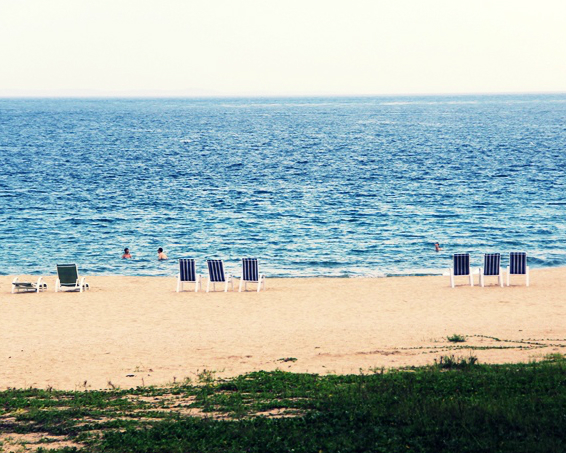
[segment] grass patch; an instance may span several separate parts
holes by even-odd
[[[456,334],[451,335],[453,336],[448,336],[447,339],[450,342],[458,343],[461,342],[466,342],[466,337],[462,335]]]
[[[473,366],[478,364],[478,360],[476,356],[461,357],[457,357],[453,355],[447,356],[441,356],[439,361],[435,363],[435,366],[439,368],[444,370],[448,369],[452,370],[453,369],[466,369]]]
[[[67,439],[80,447],[53,448],[47,443],[35,446],[51,452],[290,452],[477,452],[566,452],[566,362],[563,357],[551,357],[540,363],[508,365],[482,365],[473,357],[444,356],[436,365],[407,371],[395,371],[343,376],[288,373],[283,371],[253,373],[228,380],[215,379],[212,373],[204,373],[194,385],[188,382],[165,387],[143,387],[125,390],[70,392],[12,389],[0,393],[0,436],[33,433]]]

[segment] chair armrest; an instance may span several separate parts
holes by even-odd
[[[21,276],[17,276],[13,279],[12,284],[18,283],[19,277]]]

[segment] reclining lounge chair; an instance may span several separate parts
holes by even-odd
[[[23,291],[28,292],[36,292],[45,291],[47,288],[47,284],[43,282],[43,277],[38,278],[37,282],[23,282],[19,281],[20,276],[16,276],[12,282],[12,288],[11,293]]]
[[[529,267],[527,264],[527,256],[526,252],[510,252],[509,261],[509,265],[507,269],[507,286],[511,285],[510,284],[510,275],[526,275],[526,286],[529,286]]]
[[[195,287],[195,292],[197,292],[201,286],[201,275],[196,273],[196,263],[194,259],[179,259],[179,273],[177,276],[177,292],[183,291],[183,287],[184,283],[194,283]]]
[[[470,258],[468,253],[463,254],[453,254],[453,268],[449,269],[450,275],[450,282],[453,289],[455,286],[455,276],[468,276],[470,285],[474,286],[472,273],[470,267]]]
[[[247,283],[257,283],[257,292],[259,292],[262,287],[265,291],[265,278],[264,274],[260,274],[258,268],[258,262],[257,258],[242,258],[242,276],[240,280],[239,288],[239,292],[243,291],[242,290],[242,286],[244,286],[244,290],[247,290]]]
[[[489,253],[484,255],[484,267],[479,269],[480,277],[480,285],[484,288],[484,276],[497,276],[499,285],[503,288],[503,277],[501,267],[501,258],[500,253]]]
[[[61,265],[57,264],[57,272],[58,276],[56,281],[55,292],[62,290],[75,291],[83,292],[83,290],[89,289],[89,285],[85,282],[85,277],[79,277],[78,270],[78,266],[75,264],[65,264]]]
[[[222,260],[207,260],[207,263],[209,275],[206,292],[209,292],[211,282],[213,286],[213,290],[215,290],[215,283],[224,283],[225,287],[224,291],[227,292],[228,290],[228,284],[230,284],[233,290],[233,283],[231,274],[226,274],[224,270],[224,265]]]

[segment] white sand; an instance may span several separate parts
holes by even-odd
[[[47,277],[48,292],[10,295],[12,277],[0,277],[0,389],[29,387],[71,389],[102,389],[113,385],[123,387],[163,384],[195,377],[205,369],[216,371],[218,376],[232,376],[252,371],[281,369],[299,372],[328,373],[356,373],[374,368],[429,364],[444,354],[475,355],[482,362],[498,363],[537,360],[550,353],[566,353],[566,267],[531,271],[531,286],[526,288],[522,277],[514,277],[511,287],[499,288],[492,279],[489,287],[449,286],[449,277],[412,277],[369,279],[268,279],[266,292],[176,293],[174,278],[124,277],[86,277],[92,289],[85,293],[53,293],[55,276]],[[469,336],[464,346],[485,346],[499,348],[482,350],[453,350],[446,337],[454,333]]]

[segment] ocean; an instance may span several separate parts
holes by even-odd
[[[197,258],[199,271],[205,273],[206,258],[224,258],[227,270],[239,275],[241,257],[259,257],[261,271],[272,277],[326,276],[345,277],[440,274],[450,266],[452,253],[470,252],[473,266],[480,266],[483,252],[501,252],[506,266],[508,251],[527,251],[531,267],[566,266],[566,95],[533,95],[248,99],[0,99],[0,274],[54,274],[56,263],[78,263],[81,274],[171,276],[177,272],[177,258]],[[163,247],[170,260],[157,262],[157,247]],[[124,247],[129,247],[134,259],[121,260]],[[443,250],[436,253],[434,243],[439,242]]]

